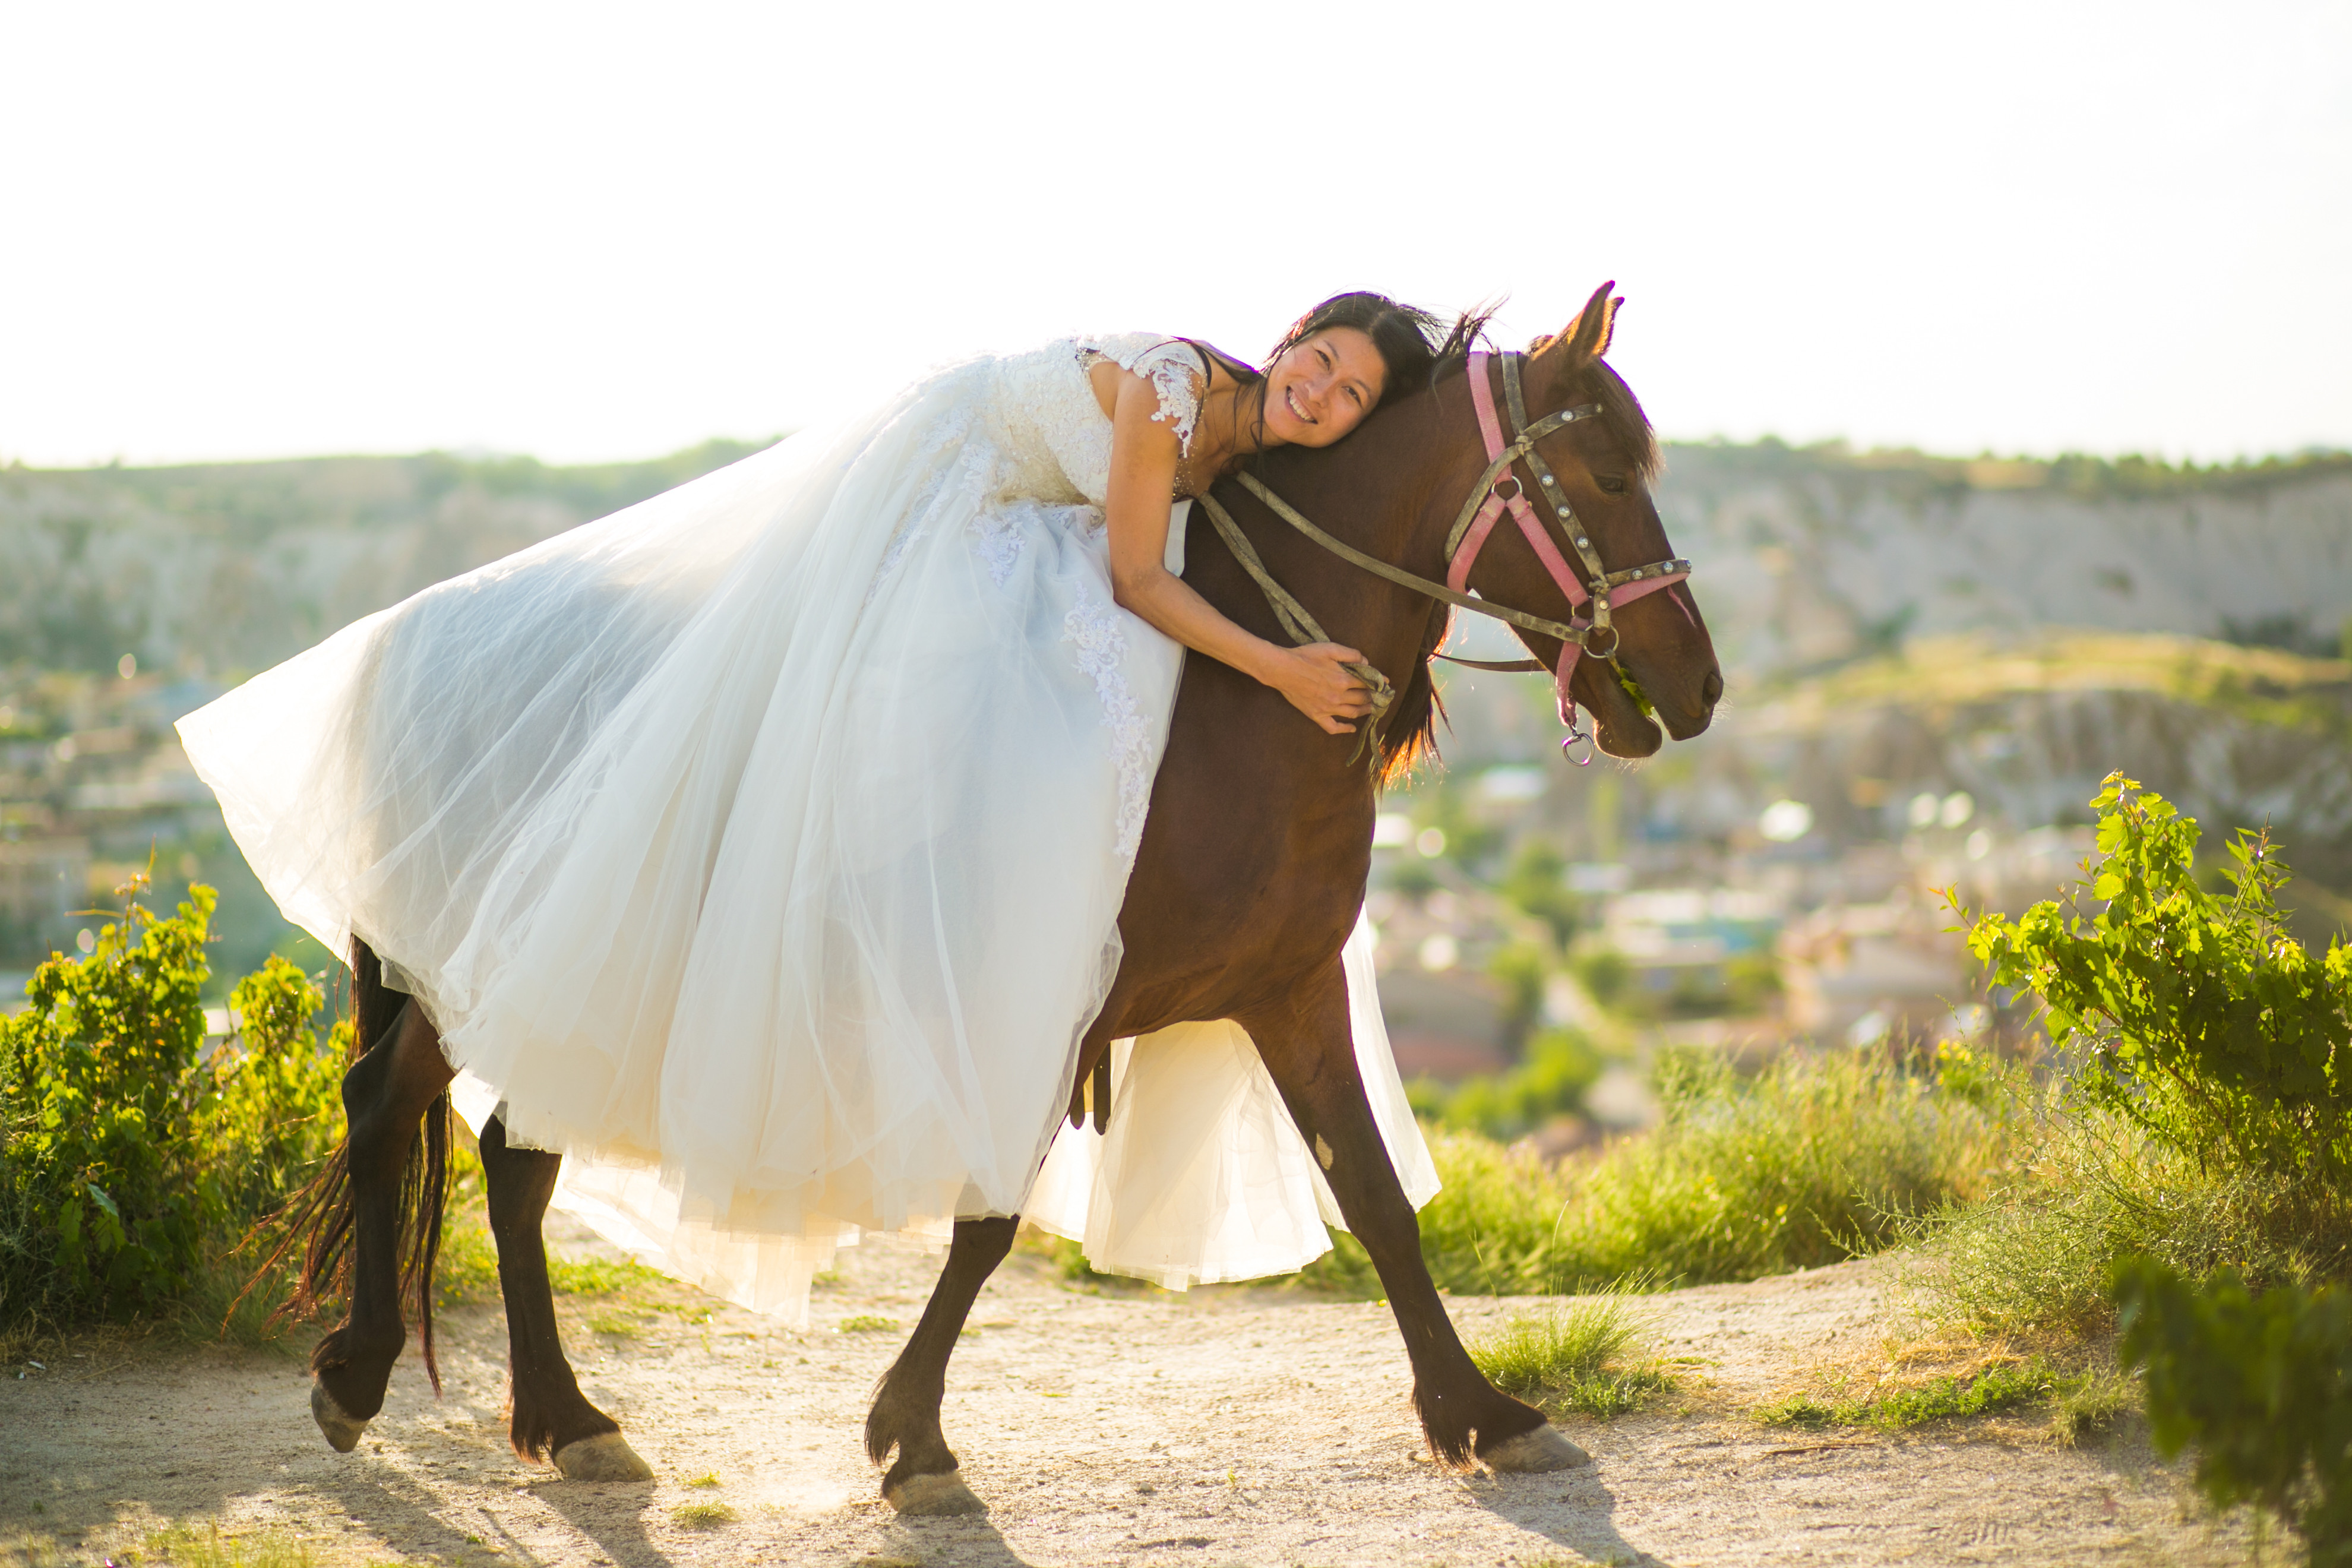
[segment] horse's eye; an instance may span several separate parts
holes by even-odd
[[[1602,491],[1612,494],[1622,494],[1626,492],[1628,487],[1625,478],[1622,476],[1604,475],[1596,477],[1596,483]]]

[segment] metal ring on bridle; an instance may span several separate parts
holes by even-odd
[[[1622,640],[1613,623],[1593,625],[1585,630],[1581,640],[1586,656],[1601,658],[1614,658]],[[1596,645],[1596,637],[1602,633],[1609,634],[1606,647]]]
[[[1525,494],[1525,488],[1516,473],[1505,473],[1491,488],[1491,492],[1507,504]],[[1505,494],[1501,487],[1508,483],[1512,488],[1510,494]]]

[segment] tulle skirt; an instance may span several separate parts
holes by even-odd
[[[1294,1269],[1324,1249],[1316,1173],[1245,1037],[1229,1026],[1193,1026],[1118,1047],[1111,1135],[1063,1133],[1077,1041],[1097,1013],[1121,954],[1116,922],[1175,699],[1181,648],[1112,603],[1098,511],[1006,494],[987,432],[985,363],[944,371],[863,417],[800,437],[648,501],[442,584],[358,623],[182,721],[182,738],[248,860],[286,915],[336,950],[363,938],[439,1027],[471,1120],[501,1107],[511,1141],[568,1155],[559,1201],[647,1260],[755,1310],[803,1313],[811,1275],[866,1230],[942,1237],[956,1217],[1024,1212],[1087,1242],[1098,1265],[1176,1284]],[[1356,952],[1358,1046],[1407,1187],[1422,1202],[1435,1186],[1379,1026],[1367,951]]]

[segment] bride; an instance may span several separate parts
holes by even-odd
[[[1088,1243],[1096,1265],[1177,1283],[1297,1268],[1325,1247],[1310,1165],[1244,1037],[1230,1026],[1186,1026],[1123,1047],[1117,1159],[1096,1132],[1064,1134],[1076,1046],[1100,1007],[1121,955],[1117,922],[1188,647],[1254,676],[1335,737],[1371,711],[1353,648],[1273,645],[1213,609],[1180,575],[1189,498],[1269,447],[1330,445],[1433,364],[1434,318],[1375,294],[1351,292],[1320,303],[1288,330],[1261,372],[1193,341],[1145,334],[1073,339],[945,367],[869,410],[413,596],[245,684],[178,726],[240,847],[286,915],[339,952],[362,941],[432,1024],[470,1121],[500,1111],[509,1142],[567,1155],[561,1204],[675,1274],[756,1309],[804,1313],[810,1275],[866,1230],[943,1237],[955,1218],[1024,1212]],[[1417,1203],[1435,1189],[1371,997],[1367,927],[1349,955],[1359,1047],[1399,1170]]]

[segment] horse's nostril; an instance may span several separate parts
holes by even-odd
[[[1723,692],[1723,682],[1719,672],[1711,670],[1703,681],[1701,690],[1706,706],[1710,710],[1717,703]]]

